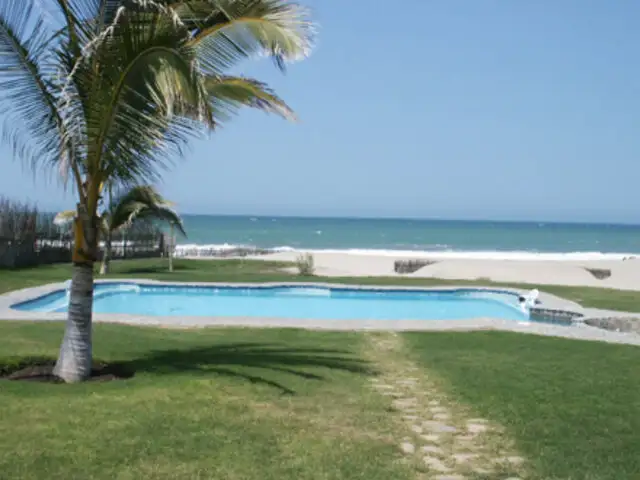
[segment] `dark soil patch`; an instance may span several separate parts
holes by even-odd
[[[24,363],[11,371],[5,370],[0,378],[7,380],[18,381],[29,381],[49,383],[64,383],[64,381],[53,373],[55,362],[51,361],[44,361],[46,362],[34,363],[25,366]],[[105,382],[130,378],[134,376],[134,372],[123,365],[115,363],[110,364],[99,362],[94,362],[91,374],[87,381]]]

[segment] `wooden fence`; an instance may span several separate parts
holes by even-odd
[[[0,196],[0,269],[32,267],[38,265],[70,262],[72,256],[73,238],[69,227],[60,227],[54,224],[54,214],[40,212],[32,205],[11,200]],[[165,254],[165,241],[161,230],[149,222],[141,221],[135,223],[124,231],[115,233],[112,238],[112,258],[119,259],[160,257]],[[101,248],[100,257],[104,253]]]
[[[0,269],[10,269],[30,267],[41,265],[59,263],[66,263],[71,261],[73,243],[70,238],[45,236],[41,235],[28,235],[19,239],[0,237]],[[163,235],[159,232],[155,234],[145,233],[141,234],[115,235],[112,242],[112,259],[150,258],[161,257],[165,252],[165,244]],[[103,254],[102,248],[99,256]]]

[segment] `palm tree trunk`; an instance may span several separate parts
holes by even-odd
[[[175,244],[174,237],[174,226],[172,223],[170,226],[169,249],[168,247],[169,267],[169,272],[173,272],[173,262],[174,242]]]
[[[98,232],[96,219],[90,220],[79,205],[78,210],[78,216],[75,223],[75,237],[73,261],[74,262],[65,332],[60,349],[58,359],[53,373],[68,383],[82,381],[90,377],[92,365],[92,315],[93,293],[93,265],[96,258],[97,248]]]
[[[65,332],[56,365],[53,373],[69,383],[83,381],[90,376],[92,364],[92,314],[93,292],[93,266],[81,264],[74,264]]]
[[[100,271],[100,275],[104,275],[109,273],[110,267],[110,262],[112,254],[112,244],[111,231],[107,231],[105,238],[105,246]]]

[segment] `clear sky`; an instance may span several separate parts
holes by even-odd
[[[386,0],[308,0],[321,27],[317,49],[308,60],[292,66],[284,77],[266,60],[243,65],[242,72],[269,82],[302,117],[297,125],[247,110],[207,140],[195,142],[184,160],[165,175],[161,189],[185,213],[204,213],[403,217],[640,222],[640,62],[638,58],[640,6],[639,0]],[[74,199],[55,182],[34,181],[4,146],[0,146],[0,194],[35,201],[45,210],[71,206]]]

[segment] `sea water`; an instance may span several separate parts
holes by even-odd
[[[178,245],[206,245],[222,249],[237,246],[250,246],[278,250],[319,250],[339,252],[389,254],[434,254],[462,258],[514,258],[580,259],[619,258],[640,254],[640,226],[630,225],[526,222],[459,221],[390,219],[312,218],[282,217],[185,215],[184,220],[188,239],[178,239]]]

